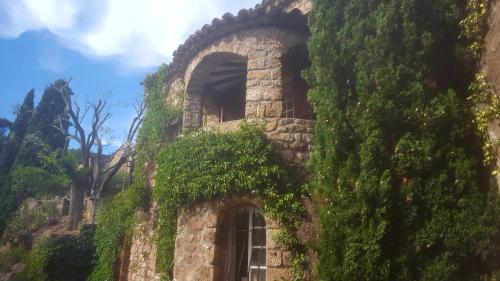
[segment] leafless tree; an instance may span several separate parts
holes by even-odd
[[[125,163],[134,157],[135,151],[135,147],[133,142],[138,129],[142,123],[145,111],[145,103],[141,99],[134,107],[136,115],[129,127],[127,135],[122,144],[108,159],[113,159],[112,163],[103,161],[103,148],[102,133],[105,123],[110,119],[112,115],[105,99],[101,98],[94,102],[90,102],[83,108],[76,102],[72,98],[72,93],[69,86],[71,79],[68,79],[65,84],[58,87],[57,90],[61,95],[64,101],[69,120],[65,120],[61,118],[59,123],[55,125],[59,130],[67,134],[68,139],[72,139],[78,143],[81,151],[79,162],[79,166],[77,170],[69,173],[71,181],[69,218],[68,229],[71,230],[77,228],[82,216],[84,200],[86,196],[93,198],[100,198],[106,185]],[[91,123],[90,128],[86,129],[83,124],[88,113],[91,114]],[[64,131],[64,122],[69,122],[69,126],[75,129],[73,133],[66,133],[70,131]]]

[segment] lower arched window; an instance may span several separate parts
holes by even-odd
[[[226,236],[225,276],[224,280],[231,281],[266,281],[266,229],[265,220],[263,216],[257,209],[249,207],[237,209],[229,218]]]

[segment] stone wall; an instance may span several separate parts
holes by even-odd
[[[202,126],[202,104],[201,97],[203,84],[212,69],[219,62],[221,57],[228,54],[241,56],[247,58],[246,106],[245,113],[245,118],[279,118],[282,114],[282,63],[281,59],[286,50],[306,44],[307,34],[287,29],[273,28],[260,28],[256,29],[245,30],[221,39],[210,45],[196,55],[191,61],[187,68],[184,79],[186,83],[184,102],[184,112],[183,123],[184,129],[196,128]]]
[[[298,166],[303,167],[306,163],[313,146],[314,121],[312,120],[285,118],[268,118],[264,119],[260,118],[249,118],[247,122],[254,122],[258,124],[264,124],[264,133],[275,146],[277,150],[285,160],[289,161]],[[243,120],[235,120],[235,121],[213,124],[207,128],[210,129],[214,129],[223,132],[228,132],[237,130]]]
[[[160,280],[160,275],[156,269],[156,247],[154,244],[154,224],[150,214],[140,213],[137,214],[139,223],[137,223],[134,227],[129,256],[127,278],[126,280],[137,281],[149,281]],[[126,258],[126,256],[122,258]]]
[[[222,280],[224,255],[225,255],[224,237],[228,215],[237,208],[243,206],[260,206],[260,201],[254,197],[242,195],[201,203],[191,207],[181,209],[178,217],[174,264],[174,281],[217,281]],[[289,280],[291,272],[290,264],[292,257],[291,252],[285,250],[276,243],[274,239],[279,227],[275,221],[266,217],[266,264],[267,268],[266,281],[283,280]]]
[[[313,143],[314,121],[310,120],[286,118],[282,118],[280,119],[275,119],[267,120],[267,124],[265,128],[265,133],[272,142],[276,145],[277,149],[284,159],[292,162],[297,165],[302,166],[306,163],[312,148]]]
[[[84,204],[82,212],[82,217],[81,224],[95,224],[99,211],[100,206],[101,208],[102,202],[102,198],[88,197],[87,196],[84,200]]]
[[[167,104],[176,107],[182,107],[183,102],[184,88],[184,81],[181,79],[177,79],[173,81],[169,87],[169,90],[166,101]]]

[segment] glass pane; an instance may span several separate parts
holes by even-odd
[[[248,231],[249,221],[249,215],[247,210],[241,210],[236,213],[235,222],[236,230],[241,230]]]
[[[265,269],[252,269],[251,276],[251,281],[265,281],[266,279],[266,273]]]
[[[265,246],[266,244],[266,230],[264,229],[254,229],[252,233],[252,240],[253,246]]]
[[[254,212],[253,215],[253,226],[256,227],[265,227],[265,222],[263,216],[256,212]]]
[[[264,249],[252,249],[251,263],[249,264],[252,266],[265,266],[266,264],[266,250]]]
[[[241,278],[248,276],[248,232],[238,231],[235,234],[236,251],[235,252],[235,268],[236,280],[241,280]]]

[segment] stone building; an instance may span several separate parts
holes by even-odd
[[[243,119],[265,123],[265,133],[285,159],[299,170],[303,169],[312,145],[312,136],[314,125],[312,109],[306,98],[308,87],[300,73],[308,64],[306,45],[308,35],[307,16],[311,6],[308,0],[267,0],[253,9],[242,10],[236,15],[226,14],[204,26],[177,49],[169,69],[170,103],[182,103],[183,117],[171,124],[172,139],[184,131],[202,127],[226,131],[235,130]],[[173,276],[175,281],[216,280],[240,281],[249,280],[267,281],[289,279],[292,253],[277,245],[273,238],[280,227],[277,223],[263,214],[260,199],[249,195],[237,195],[203,203],[179,210],[173,270]],[[120,280],[159,280],[160,276],[156,267],[156,250],[153,242],[155,211],[149,214],[141,214],[141,222],[135,226],[133,239],[121,254]]]
[[[183,117],[171,124],[171,140],[181,133],[197,128],[213,128],[224,131],[234,130],[243,119],[265,122],[265,133],[287,161],[302,170],[311,150],[314,124],[314,117],[306,98],[308,87],[300,73],[308,64],[306,44],[308,35],[307,16],[311,8],[310,0],[265,0],[254,9],[242,10],[236,15],[226,14],[206,25],[190,37],[175,52],[168,76],[171,87],[170,103],[176,103],[183,108]],[[202,203],[179,210],[174,262],[172,266],[174,281],[208,280],[213,281],[290,280],[292,252],[278,246],[274,238],[281,225],[262,214],[260,198],[249,195],[236,195]],[[156,251],[153,241],[155,216],[154,211],[140,214],[140,222],[135,226],[132,240],[121,252],[120,280],[160,280],[159,270],[156,266]],[[500,88],[500,29],[500,1],[493,4],[490,20],[490,29],[486,37],[483,69],[496,94]],[[314,240],[316,228],[314,222],[304,222],[299,231],[302,240]],[[490,138],[500,139],[498,124],[491,124]],[[314,268],[315,257],[314,252],[308,251],[309,268]],[[314,273],[310,270],[309,279],[314,281]]]

